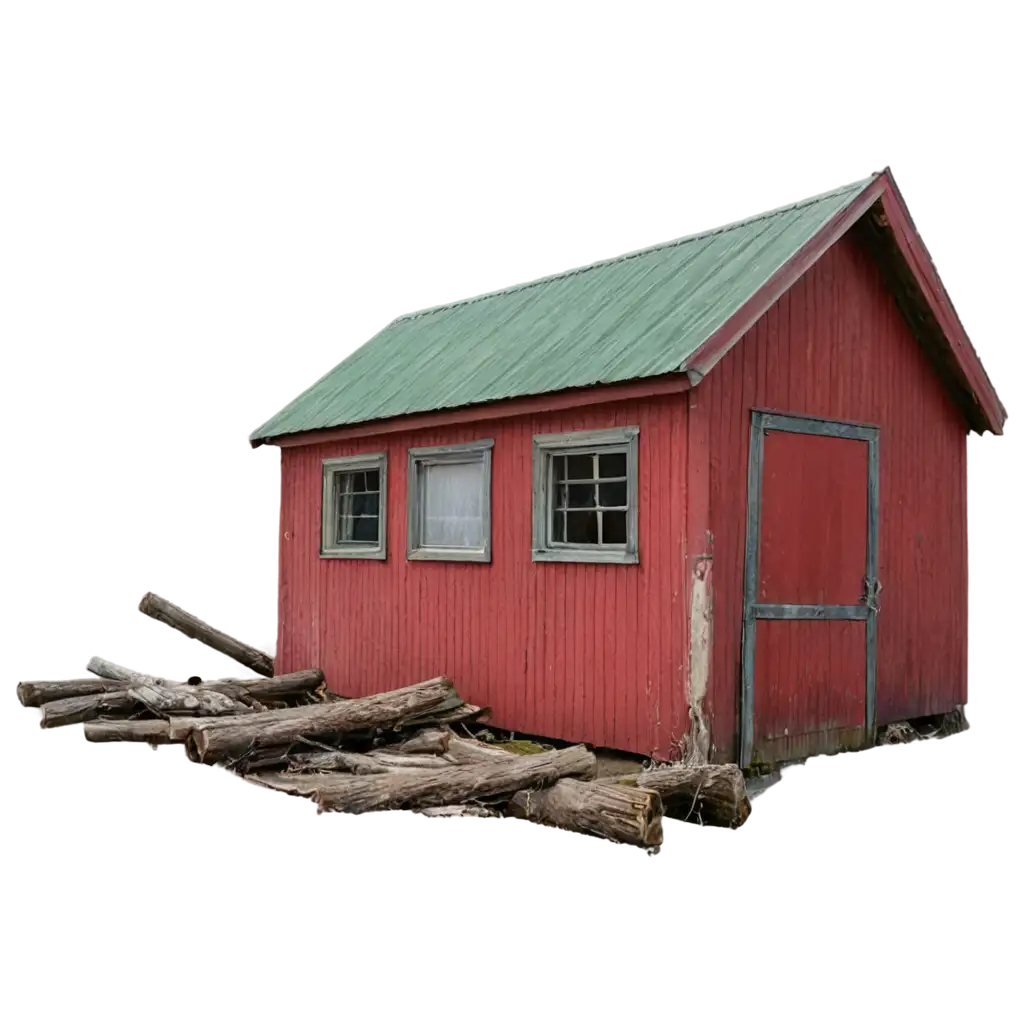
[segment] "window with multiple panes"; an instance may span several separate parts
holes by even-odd
[[[321,555],[325,557],[386,558],[386,487],[387,469],[386,454],[374,454],[323,460],[323,490]]]
[[[557,435],[537,435],[533,441],[533,557],[535,561],[637,562],[637,449],[638,427],[628,427]]]
[[[633,563],[638,561],[637,519],[638,427],[629,427],[553,435],[536,435],[533,440],[533,560],[538,561],[610,562]],[[491,561],[491,438],[471,443],[409,450],[407,558],[412,559]],[[386,559],[387,457],[382,453],[323,460],[322,557]]]
[[[408,558],[415,559],[490,561],[490,484],[492,439],[486,439],[468,444],[409,449],[408,527]]]

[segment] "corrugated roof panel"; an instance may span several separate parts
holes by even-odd
[[[824,225],[851,202],[875,179],[871,178],[741,222],[486,295],[399,317],[252,433],[252,441],[402,415],[659,375],[684,369],[686,360]]]

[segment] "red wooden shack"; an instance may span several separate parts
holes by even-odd
[[[968,689],[977,710],[979,696],[992,701],[993,724],[1016,727],[1020,714],[1021,668],[1024,663],[1024,631],[1019,628],[1019,582],[1024,574],[1024,346],[1020,343],[1024,316],[1024,164],[977,163],[899,163],[892,168],[895,183],[986,368],[1006,411],[1006,423],[1000,434],[971,439],[968,444]]]
[[[250,441],[280,445],[282,470],[278,662],[282,672],[318,664],[334,691],[357,696],[445,673],[467,700],[493,708],[492,723],[512,730],[668,758],[691,753],[747,766],[869,745],[887,723],[950,711],[967,703],[966,438],[968,431],[1001,433],[1006,414],[951,304],[888,169],[860,182],[732,225],[493,293],[400,317],[256,431]]]

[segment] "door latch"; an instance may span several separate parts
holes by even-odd
[[[878,599],[882,586],[879,580],[874,577],[866,576],[864,579],[864,593],[862,600],[871,612],[879,613],[879,603]]]

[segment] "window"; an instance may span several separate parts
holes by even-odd
[[[379,453],[323,460],[323,487],[321,557],[386,559],[386,498],[387,466],[385,453]]]
[[[611,562],[634,563],[638,561],[637,528],[637,461],[638,427],[628,427],[566,434],[535,436],[533,442],[533,561]]]
[[[415,559],[490,561],[490,481],[492,440],[488,439],[462,445],[409,449],[408,558]]]

